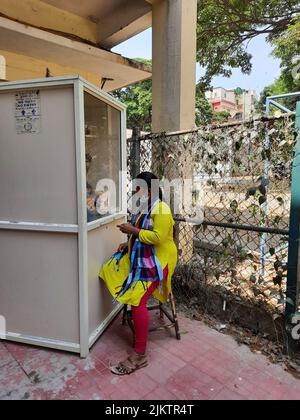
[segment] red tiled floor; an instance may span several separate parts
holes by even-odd
[[[225,387],[212,399],[215,400],[245,400],[245,398],[237,392],[230,390]]]
[[[232,400],[247,399],[251,400],[270,399],[300,400],[300,382],[284,370],[282,366],[270,364],[264,356],[252,353],[248,347],[239,345],[230,337],[217,332],[200,322],[191,320],[181,316],[180,321],[182,340],[178,341],[174,338],[171,331],[159,331],[150,334],[149,345],[149,366],[127,377],[118,377],[111,374],[109,370],[110,365],[126,357],[127,353],[131,351],[132,336],[128,327],[122,327],[119,316],[94,346],[88,358],[84,360],[75,355],[13,343],[0,342],[0,399],[68,399],[99,400],[103,399],[120,400],[183,400],[187,399],[202,400]],[[152,321],[156,315],[151,313]]]

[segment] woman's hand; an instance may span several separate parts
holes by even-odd
[[[141,230],[137,228],[131,225],[131,224],[126,223],[117,226],[120,230],[122,233],[130,235],[138,236],[140,231]]]
[[[122,252],[123,254],[123,252],[127,247],[128,249],[128,242],[127,242],[120,244],[118,250],[118,252]]]

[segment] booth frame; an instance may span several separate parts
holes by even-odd
[[[90,83],[79,76],[67,76],[63,77],[51,77],[51,78],[0,83],[0,92],[27,89],[68,87],[73,87],[74,97],[75,144],[76,154],[78,224],[62,224],[19,222],[0,220],[0,230],[17,230],[22,231],[73,233],[78,235],[79,287],[79,344],[57,340],[8,332],[0,336],[1,339],[77,353],[83,358],[87,357],[92,346],[120,311],[124,305],[118,304],[104,321],[90,334],[89,328],[88,273],[88,232],[114,221],[127,218],[127,184],[126,111],[126,106],[121,103],[105,92]],[[120,210],[115,214],[107,216],[89,223],[87,222],[86,201],[86,179],[85,146],[84,92],[90,94],[121,112],[121,130],[120,137],[121,169],[119,179],[119,195]]]

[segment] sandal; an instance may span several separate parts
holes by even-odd
[[[124,361],[115,366],[112,366],[110,369],[112,373],[121,376],[128,375],[140,369],[148,366],[148,362],[147,357],[146,355],[141,355],[135,354],[131,356],[130,356]]]

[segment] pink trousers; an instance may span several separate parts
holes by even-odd
[[[149,325],[149,313],[147,307],[147,303],[152,294],[159,285],[159,281],[153,282],[143,297],[141,301],[139,306],[137,307],[132,306],[132,314],[135,330],[135,351],[138,353],[146,353],[148,335]]]

